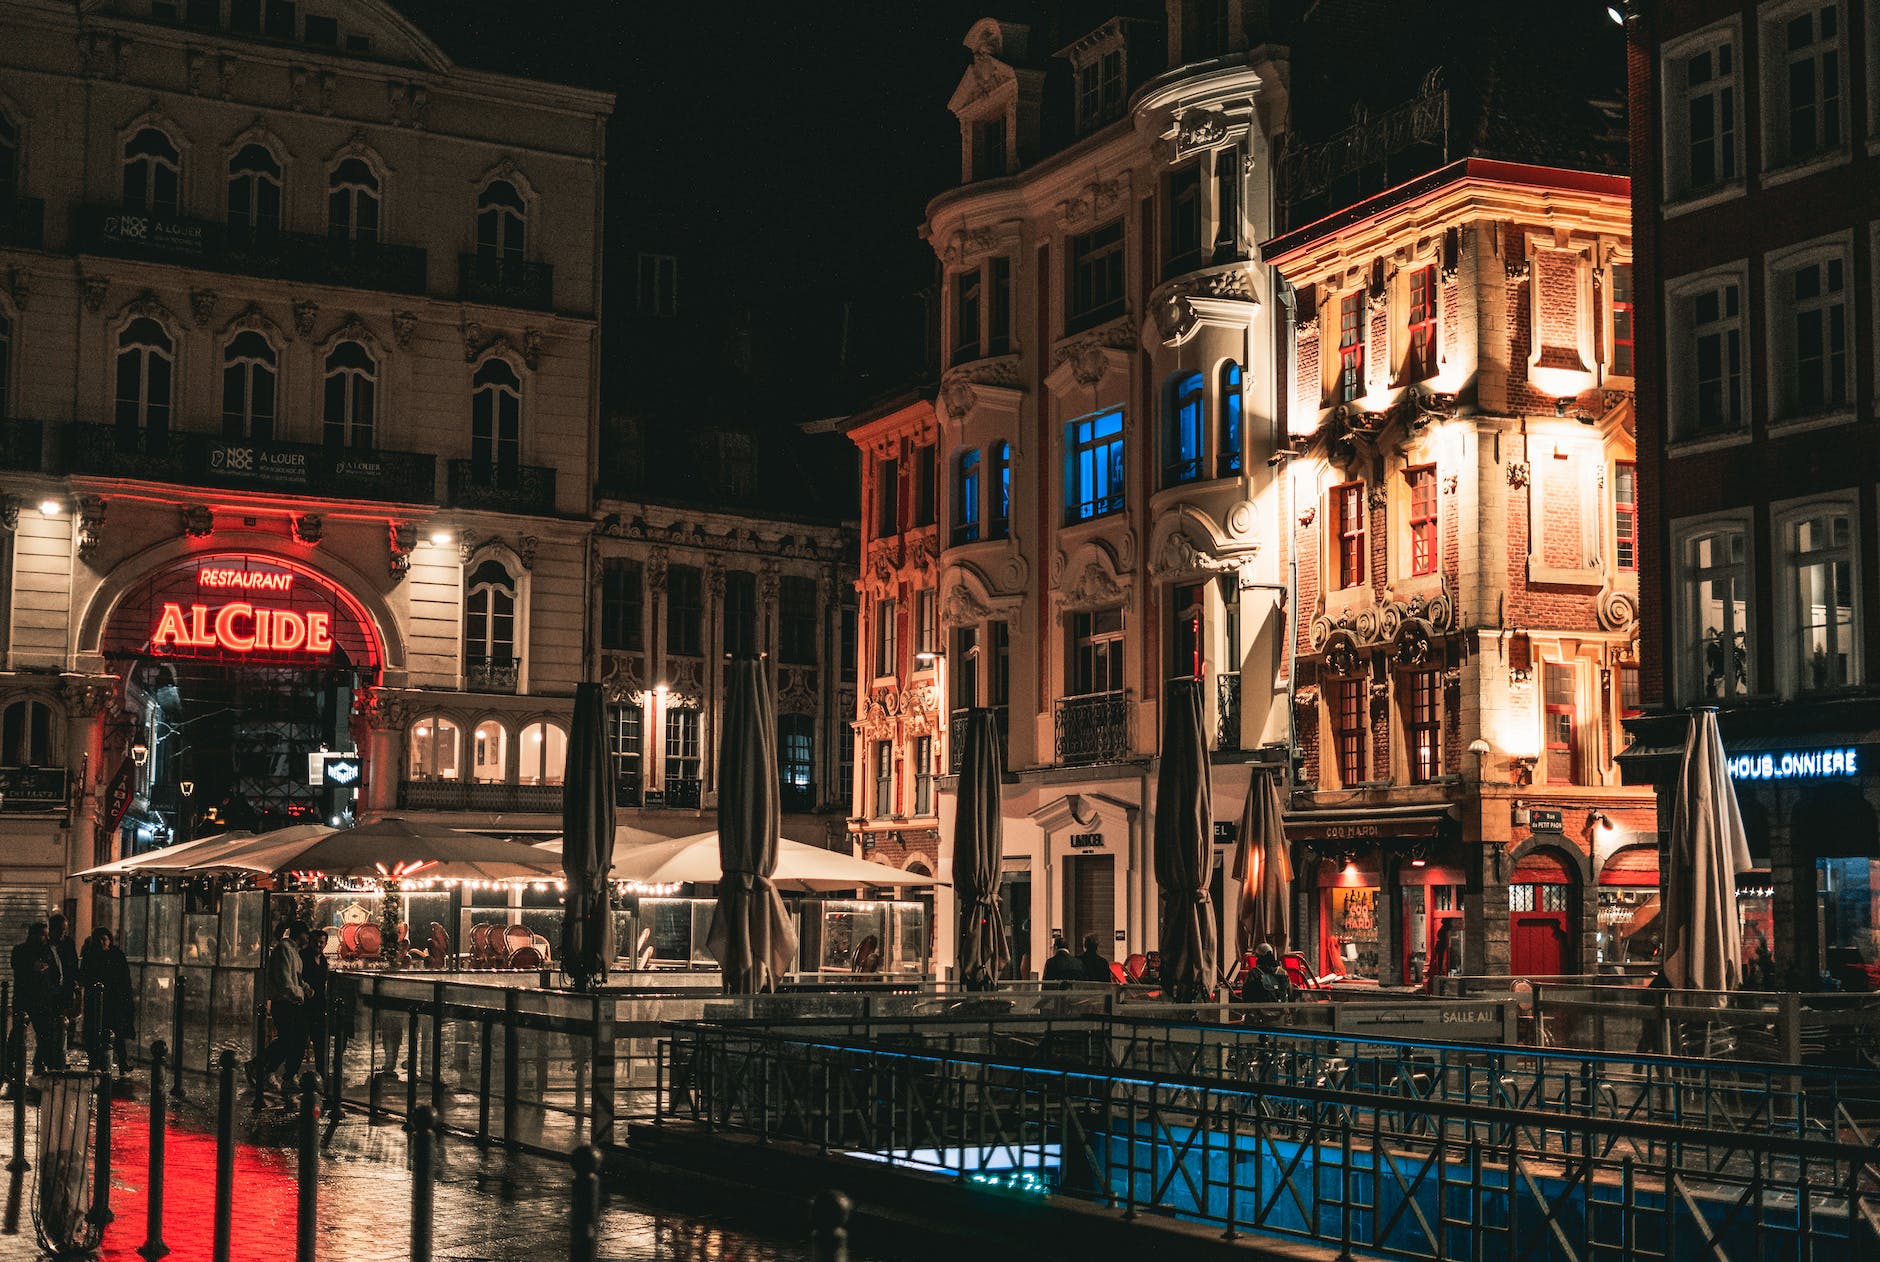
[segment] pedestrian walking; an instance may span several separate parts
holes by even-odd
[[[329,982],[331,969],[325,950],[329,935],[325,929],[312,931],[307,945],[301,953],[303,979],[308,990],[307,1013],[308,1039],[312,1046],[314,1070],[323,1080],[327,1073]]]
[[[29,930],[27,963],[29,981],[23,997],[34,1034],[33,1072],[41,1074],[66,1068],[64,1024],[67,989],[59,957],[50,940],[48,925],[36,922]]]
[[[42,994],[50,983],[47,974],[53,966],[47,942],[47,924],[40,920],[29,925],[24,939],[13,947],[11,958],[13,989],[13,1028],[8,1033],[9,1081],[23,1077],[27,1030],[31,1029],[35,1036],[34,1070],[39,1073],[44,1067],[45,1045],[39,1034],[42,1009],[45,1005]],[[11,1057],[19,1057],[19,1064],[14,1064]]]
[[[83,1044],[92,1065],[98,1067],[108,1046],[114,1054],[113,1064],[121,1076],[125,1071],[127,1042],[135,1035],[135,1003],[131,972],[125,953],[116,945],[111,930],[102,927],[96,930],[80,955],[78,975],[82,993],[88,996],[97,991],[102,999],[98,1004],[86,1003],[84,1013]]]
[[[284,1094],[292,1097],[298,1085],[294,1081],[304,1054],[308,1032],[308,989],[303,975],[302,954],[310,939],[307,925],[295,920],[271,947],[263,974],[269,1011],[275,1030],[275,1038],[243,1068],[258,1102],[265,1101],[269,1075],[285,1066]]]
[[[1098,936],[1094,934],[1087,934],[1083,940],[1083,951],[1077,958],[1082,968],[1085,980],[1101,982],[1112,982],[1114,978],[1110,961],[1100,952]]]
[[[63,915],[54,913],[48,920],[48,944],[57,959],[59,983],[61,1059],[64,1047],[69,1046],[73,1023],[82,1011],[79,984],[79,963],[76,945],[70,936],[68,919]]]

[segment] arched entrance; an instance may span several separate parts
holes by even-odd
[[[1534,850],[1518,860],[1509,883],[1510,907],[1510,974],[1516,976],[1555,976],[1574,971],[1570,915],[1577,878],[1562,857],[1549,850]]]
[[[189,838],[200,826],[261,829],[299,821],[346,816],[363,779],[364,766],[342,772],[344,783],[315,775],[308,755],[354,751],[352,703],[358,689],[376,684],[383,659],[380,638],[360,602],[331,579],[300,563],[262,554],[231,552],[192,556],[161,567],[126,593],[109,614],[99,643],[106,662],[125,679],[124,701],[136,782],[136,836],[125,851],[160,840]]]

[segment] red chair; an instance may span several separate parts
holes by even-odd
[[[383,945],[383,935],[378,926],[370,923],[363,923],[356,926],[357,932],[355,936],[356,958],[367,961],[375,961],[379,959]]]
[[[509,958],[509,966],[514,969],[521,970],[539,969],[544,962],[539,952],[532,946],[524,946],[513,952]]]
[[[1305,958],[1301,952],[1289,951],[1282,956],[1280,962],[1295,990],[1318,990],[1323,989],[1316,977],[1307,966]]]
[[[1124,965],[1124,970],[1128,982],[1133,983],[1141,982],[1146,971],[1147,963],[1146,955],[1140,953],[1132,953],[1125,958]]]
[[[479,967],[487,967],[490,962],[491,953],[490,944],[490,925],[484,922],[477,922],[471,926],[471,957],[473,965]]]
[[[1118,962],[1111,962],[1109,966],[1110,970],[1110,980],[1116,985],[1127,985],[1129,980],[1124,965]]]
[[[502,955],[506,964],[511,968],[531,967],[517,964],[516,957],[523,950],[533,950],[533,934],[527,927],[519,923],[511,923],[504,929],[502,937]],[[537,961],[539,967],[539,953],[535,953]]]
[[[872,934],[863,939],[856,951],[852,965],[852,971],[856,973],[875,973],[881,970],[882,956],[877,940]]]
[[[429,927],[426,954],[427,967],[435,971],[441,971],[448,967],[450,950],[450,939],[440,923],[432,922]]]

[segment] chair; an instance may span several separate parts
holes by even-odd
[[[1128,982],[1136,983],[1141,981],[1146,971],[1147,963],[1146,955],[1139,953],[1132,953],[1126,957],[1123,967]]]
[[[509,967],[523,967],[515,964],[515,957],[521,950],[533,948],[534,934],[525,926],[519,923],[511,923],[503,930],[500,955]]]
[[[1110,970],[1110,980],[1116,985],[1127,985],[1129,980],[1124,965],[1117,962],[1111,962],[1109,966]]]
[[[511,968],[519,970],[540,969],[544,962],[539,952],[532,946],[524,946],[512,952],[508,962]]]
[[[1289,951],[1282,956],[1280,962],[1295,990],[1302,991],[1323,989],[1317,978],[1308,967],[1303,953],[1296,951]]]
[[[488,967],[491,958],[490,937],[491,926],[485,922],[476,922],[471,927],[471,957],[473,965],[479,967]]]
[[[348,923],[342,926],[339,937],[340,945],[339,955],[342,962],[358,959],[360,952],[358,936],[361,925],[357,923]]]
[[[856,950],[851,970],[855,973],[875,973],[880,971],[882,958],[878,942],[875,936],[871,935],[864,938]]]
[[[448,967],[450,950],[450,938],[440,923],[432,922],[429,927],[426,955],[428,967],[434,970],[442,970]]]
[[[372,961],[379,960],[383,944],[383,936],[379,926],[368,923],[356,925],[355,945],[358,959]]]
[[[634,968],[641,970],[649,970],[653,967],[655,950],[652,930],[648,927],[642,927],[637,938]]]

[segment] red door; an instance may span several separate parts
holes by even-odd
[[[1511,923],[1511,974],[1517,976],[1558,976],[1567,972],[1565,914],[1561,913],[1513,913]]]

